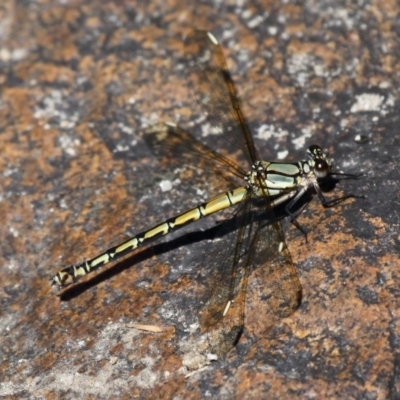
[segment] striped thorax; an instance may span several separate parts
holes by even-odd
[[[260,197],[266,196],[275,197],[283,195],[293,191],[297,191],[301,188],[318,185],[317,180],[325,178],[330,173],[332,166],[330,161],[320,147],[316,145],[312,145],[307,150],[307,160],[300,161],[296,163],[258,161],[252,165],[252,169],[244,178],[253,192]]]

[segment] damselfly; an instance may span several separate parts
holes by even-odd
[[[327,201],[319,185],[333,175],[341,175],[333,172],[331,163],[319,146],[313,145],[308,148],[306,160],[293,163],[260,161],[250,132],[239,106],[239,102],[223,56],[222,49],[213,35],[203,31],[194,31],[186,40],[186,51],[189,61],[190,79],[199,97],[199,102],[209,121],[227,141],[241,149],[249,163],[250,170],[246,171],[234,162],[203,144],[177,125],[168,123],[149,128],[145,133],[146,139],[157,152],[165,155],[172,151],[181,155],[183,164],[199,157],[217,171],[229,172],[244,181],[243,185],[219,195],[193,208],[140,233],[121,244],[108,250],[92,259],[77,265],[70,266],[56,273],[51,282],[61,288],[68,286],[83,276],[157,238],[224,209],[237,205],[234,217],[236,241],[224,254],[219,267],[215,274],[215,287],[200,318],[202,328],[207,331],[218,330],[218,340],[222,348],[227,349],[234,344],[242,330],[247,282],[252,267],[262,268],[269,277],[266,292],[272,311],[279,316],[288,316],[298,307],[301,295],[301,287],[287,247],[285,243],[280,221],[273,214],[275,208],[281,204],[293,223],[297,225],[296,218],[303,210],[301,202],[307,192],[315,191],[324,207],[329,207],[353,195]],[[273,263],[265,259],[265,254],[273,252],[275,256]],[[345,175],[352,178],[357,176]]]

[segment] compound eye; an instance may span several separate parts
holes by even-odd
[[[330,169],[328,164],[325,160],[319,159],[318,158],[315,162],[314,172],[317,178],[325,178],[328,174]]]

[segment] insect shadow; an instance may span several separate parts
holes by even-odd
[[[215,226],[204,230],[198,230],[182,234],[178,237],[161,243],[150,245],[146,248],[138,251],[131,256],[115,264],[109,268],[100,272],[89,280],[83,282],[79,282],[74,285],[63,290],[59,295],[61,301],[68,301],[79,296],[86,291],[102,282],[106,281],[122,272],[131,268],[144,261],[156,256],[196,243],[209,240],[221,239],[239,229],[242,221],[249,220],[246,218],[239,218],[234,211],[231,217],[220,222],[217,222]],[[287,203],[283,203],[271,210],[254,211],[256,220],[260,219],[265,221],[265,225],[272,224],[278,220],[281,220],[288,216],[286,208]],[[313,196],[312,189],[296,203],[296,210],[302,210],[309,204]],[[340,180],[332,177],[325,182],[322,188],[324,192],[330,192]],[[303,235],[306,231],[302,229]]]

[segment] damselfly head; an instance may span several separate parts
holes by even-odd
[[[326,155],[320,147],[316,145],[311,145],[307,150],[307,156],[309,160],[314,166],[314,173],[317,178],[324,178],[331,172],[332,166],[331,162],[328,159]]]

